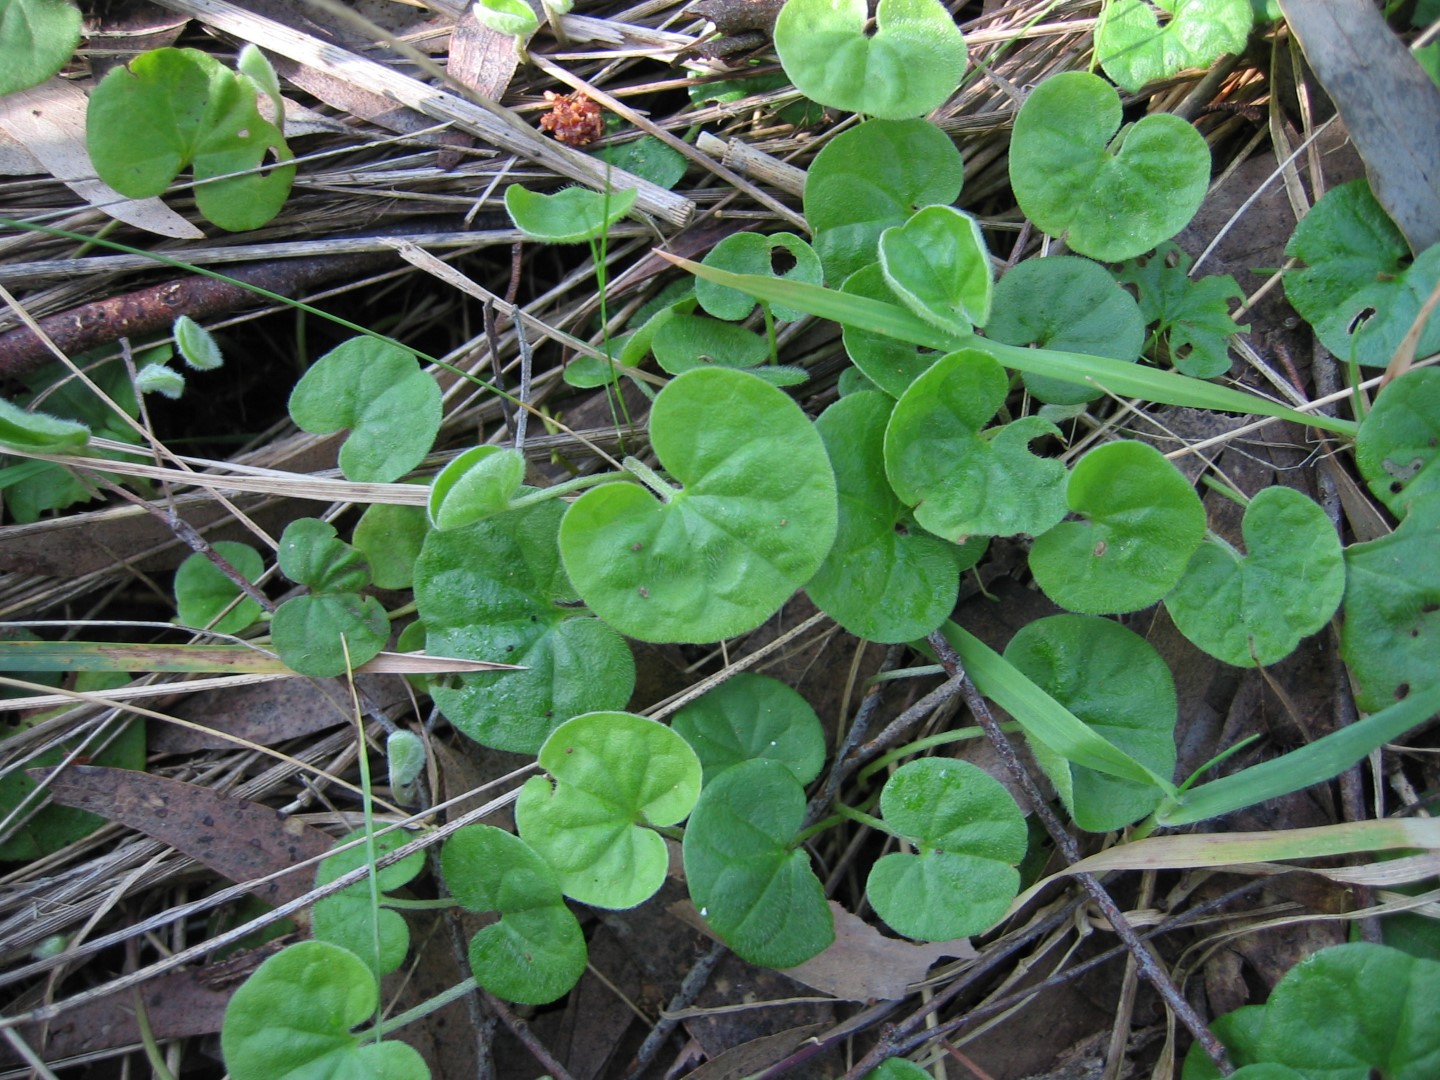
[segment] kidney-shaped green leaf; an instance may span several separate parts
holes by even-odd
[[[1045,435],[1059,435],[1057,427],[1035,416],[981,431],[1005,402],[1009,379],[997,360],[977,349],[962,349],[939,360],[912,384],[896,404],[884,438],[885,471],[898,498],[911,507],[920,526],[959,544],[972,535],[1040,535],[1064,517],[1065,467],[1058,459],[1043,459],[1030,452],[1029,443]]]
[[[726,237],[706,255],[703,264],[736,273],[754,274],[818,285],[823,278],[819,256],[801,237],[791,233],[762,234],[743,231]],[[717,318],[735,321],[746,319],[756,306],[755,297],[701,278],[695,281],[695,295],[700,307]],[[771,312],[776,320],[784,322],[798,320],[805,313],[781,305],[772,305]]]
[[[389,634],[389,623],[385,609],[375,597],[348,592],[321,592],[293,597],[280,605],[272,616],[271,633],[274,647],[286,665],[300,674],[320,678],[340,676],[371,660],[383,649]]]
[[[1095,732],[1155,774],[1167,777],[1174,772],[1176,757],[1174,732],[1177,716],[1176,691],[1171,673],[1155,649],[1137,634],[1111,620],[1079,615],[1059,615],[1035,620],[1019,630],[1005,650],[1004,658]],[[1078,827],[1096,833],[1122,828],[1154,810],[1163,793],[1152,784],[1114,776],[1071,763],[1037,740],[1030,743]]]
[[[866,33],[867,8],[864,0],[789,0],[781,10],[774,32],[776,50],[787,75],[804,95],[826,106],[888,119],[904,119],[921,116],[940,105],[957,86],[967,63],[965,39],[940,0],[879,0],[873,36]]]
[[[505,200],[506,210],[516,227],[533,239],[553,243],[581,243],[596,239],[630,211],[637,196],[636,189],[602,193],[579,187],[566,188],[552,195],[533,192],[515,183],[506,189]]]
[[[470,939],[469,958],[477,982],[498,997],[527,1004],[547,1004],[571,990],[585,970],[587,951],[581,928],[565,904],[557,877],[547,862],[526,843],[514,835],[491,826],[480,825],[463,828],[446,841],[441,855],[447,889],[465,907],[475,912],[500,911],[500,920],[481,929]]]
[[[1417,498],[1395,531],[1371,542],[1352,545],[1345,552],[1347,575],[1343,603],[1344,621],[1341,638],[1341,654],[1349,667],[1359,708],[1374,713],[1416,692],[1433,688],[1440,679],[1435,659],[1440,653],[1440,558],[1440,492]]]
[[[312,931],[315,938],[348,949],[373,970],[378,957],[380,976],[397,970],[403,962],[410,940],[408,927],[401,914],[382,905],[372,921],[370,882],[362,880],[316,902],[312,916]],[[367,847],[362,844],[328,857],[317,867],[316,884],[322,886],[369,862]],[[376,872],[376,884],[382,894],[403,887],[424,868],[424,852],[416,852]],[[375,855],[379,857],[401,846],[411,838],[402,831],[396,830],[375,837]],[[364,829],[358,829],[337,840],[337,846],[364,837]]]
[[[939,354],[893,337],[846,324],[841,326],[844,348],[858,370],[876,386],[893,398],[899,398],[916,378],[934,363]],[[880,263],[871,263],[852,274],[843,282],[842,291],[847,294],[888,302],[895,301],[895,295],[886,282]]]
[[[816,422],[835,471],[839,493],[839,525],[834,547],[805,589],[817,606],[851,633],[865,639],[890,643],[922,638],[947,618],[957,600],[959,571],[979,560],[988,541],[976,537],[961,548],[919,529],[907,507],[895,495],[884,474],[884,435],[894,402],[875,391],[859,391],[836,401]]]
[[[201,552],[189,556],[176,571],[174,582],[178,619],[185,626],[197,628],[208,627],[217,633],[235,634],[250,626],[260,617],[261,608],[258,602],[248,597],[237,600],[240,595],[239,587]],[[230,541],[216,541],[213,549],[249,582],[257,582],[264,572],[264,561],[255,549],[246,544]]]
[[[1207,528],[1203,506],[1188,480],[1153,447],[1134,441],[1118,441],[1098,447],[1082,457],[1071,472],[1065,495],[1070,509],[1089,519],[1083,522],[1064,522],[1037,538],[1030,555],[1030,568],[1045,594],[1062,607],[1088,614],[1108,614],[1139,610],[1161,599],[1177,583]]]
[[[415,565],[415,599],[426,633],[426,649],[430,654],[520,664],[525,671],[469,674],[436,680],[430,691],[436,703],[458,729],[485,746],[533,754],[560,723],[580,713],[624,707],[634,687],[634,663],[627,645],[615,631],[573,606],[576,594],[560,562],[556,539],[562,508],[553,500],[460,528],[429,533]]]
[[[764,621],[817,570],[834,540],[837,516],[835,479],[820,437],[799,407],[784,394],[749,373],[711,368],[678,375],[655,399],[650,422],[652,444],[663,466],[686,486],[659,499],[636,484],[607,484],[589,490],[567,510],[560,532],[560,549],[572,581],[592,610],[623,633],[645,641],[708,642],[746,632]]]
[[[1048,78],[1032,91],[1015,119],[1009,162],[1011,184],[1022,211],[1044,232],[1064,238],[1075,251],[1103,261],[1118,261],[1136,256],[1179,232],[1197,211],[1209,181],[1210,153],[1203,137],[1185,121],[1165,113],[1146,116],[1128,128],[1119,139],[1123,108],[1116,90],[1099,77],[1083,72],[1068,72]]]
[[[1254,19],[1252,0],[1115,0],[1104,7],[1095,34],[1095,53],[1106,75],[1128,91],[1136,91],[1150,81],[1169,77],[1186,68],[1208,66],[1223,53],[1243,51]],[[1156,5],[1170,16],[1163,28],[1157,19]]]
[[[1346,582],[1343,548],[1323,509],[1297,490],[1275,485],[1258,492],[1245,512],[1242,529],[1248,556],[1242,556],[1218,538],[1208,538],[1194,553],[1183,577],[1165,599],[1166,608],[1182,633],[1204,651],[1230,664],[1242,667],[1273,664],[1291,653],[1301,639],[1322,629],[1339,606]]]
[[[950,206],[929,206],[915,213],[905,224],[886,229],[880,236],[878,249],[885,280],[902,302],[920,317],[946,330],[962,334],[977,325],[983,326],[989,318],[993,278],[989,255],[977,219]]]
[[[1098,263],[1072,255],[1026,260],[1005,274],[995,287],[992,314],[985,326],[986,338],[1008,344],[1103,356],[1130,362],[1138,359],[1145,337],[1145,321],[1136,302]],[[1098,399],[1103,391],[1098,388],[1027,372],[1022,375],[1026,387],[1039,401],[1070,406]]]
[[[37,85],[58,73],[70,58],[81,38],[82,20],[79,8],[68,0],[0,0],[0,97]]]
[[[341,470],[351,480],[382,483],[394,481],[415,467],[430,450],[442,419],[441,395],[437,382],[421,369],[412,353],[388,342],[364,336],[349,339],[320,358],[296,384],[289,401],[289,412],[300,429],[322,435],[345,428],[352,429],[338,456]]]
[[[1383,389],[1362,423],[1356,441],[1356,462],[1371,491],[1397,516],[1404,517],[1411,503],[1421,496],[1440,491],[1440,368],[1414,369]]]
[[[539,764],[550,777],[533,777],[522,789],[515,808],[518,832],[555,870],[565,894],[584,903],[615,909],[633,907],[651,896],[663,882],[668,860],[664,839],[651,826],[673,825],[688,816],[701,790],[702,768],[695,753],[681,736],[656,721],[623,712],[595,712],[573,718],[555,730],[540,749]]]
[[[288,947],[265,961],[234,993],[225,1011],[220,1044],[232,1080],[275,1080],[279,1078],[375,1078],[379,1080],[429,1080],[430,1073],[421,1056],[409,1045],[396,1041],[360,1041],[350,1029],[372,1017],[380,992],[374,974],[350,951],[322,941],[305,941]]]
[[[685,870],[691,896],[702,918],[741,958],[758,965],[785,969],[805,962],[834,941],[833,918],[806,852],[794,843],[805,814],[805,793],[792,772],[779,761],[760,759],[741,763],[720,774],[705,788],[687,826],[683,845]]]
[[[278,127],[261,116],[257,104],[258,87],[250,78],[234,74],[205,52],[193,49],[161,48],[140,54],[125,66],[111,70],[92,93],[87,110],[87,148],[99,177],[126,197],[143,198],[161,195],[186,165],[192,166],[197,185],[194,193],[200,211],[219,227],[234,231],[258,228],[276,216],[288,195],[295,169],[286,163],[293,157]],[[275,166],[257,172],[268,161]]]
[[[833,285],[876,260],[878,236],[885,228],[901,224],[923,206],[953,204],[963,185],[963,159],[949,136],[927,120],[896,120],[873,120],[842,132],[825,144],[806,172],[804,210],[828,279]]]
[[[825,758],[826,742],[818,717],[805,699],[789,686],[771,677],[743,672],[712,689],[676,713],[672,726],[694,749],[702,765],[706,784],[728,767],[752,759],[773,759],[787,766],[801,784],[807,784],[818,775]]]
[[[919,853],[892,853],[875,862],[867,879],[866,894],[879,916],[898,933],[921,940],[944,941],[980,933],[1001,919],[1020,886],[1016,866],[1026,851],[1026,825],[1018,806],[999,782],[969,762],[946,758],[926,758],[905,764],[889,779],[881,793],[880,808],[887,826],[916,846]]]

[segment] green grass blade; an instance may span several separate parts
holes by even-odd
[[[980,692],[1010,713],[1026,734],[1074,764],[1114,776],[1153,786],[1173,798],[1177,790],[1169,779],[1158,775],[1098,734],[992,649],[953,623],[946,623],[941,630],[964,662],[966,672]]]
[[[1440,712],[1440,686],[1424,692],[1416,692],[1401,701],[1288,754],[1192,789],[1156,812],[1156,823],[1168,827],[1176,827],[1215,817],[1330,780],[1387,742],[1394,741]]]
[[[664,256],[673,263],[701,277],[745,292],[762,300],[789,306],[816,316],[943,352],[969,347],[985,351],[1006,367],[1079,384],[1099,387],[1119,396],[1133,397],[1164,404],[1234,413],[1268,416],[1351,436],[1357,429],[1355,422],[1319,415],[1306,414],[1246,392],[1169,371],[1098,356],[1007,345],[974,335],[954,335],[938,329],[899,305],[843,293],[823,287],[755,275],[740,275],[672,256]]]

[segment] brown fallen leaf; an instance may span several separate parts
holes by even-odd
[[[740,1080],[761,1071],[790,1054],[805,1041],[833,1027],[828,1023],[815,1023],[760,1037],[732,1048],[685,1074],[687,1080]]]
[[[134,829],[171,846],[231,881],[240,883],[282,871],[299,862],[329,852],[333,842],[327,834],[295,818],[287,818],[269,807],[215,790],[138,771],[84,765],[26,770],[37,781],[54,774],[49,789],[56,803],[86,810]],[[255,887],[251,892],[266,903],[277,905],[293,900],[311,890],[314,868],[307,868]]]
[[[836,940],[818,955],[800,965],[782,971],[787,976],[839,999],[852,1001],[891,1000],[906,997],[912,984],[922,981],[930,969],[940,958],[972,959],[979,955],[968,939],[922,944],[884,936],[874,927],[831,900]],[[690,901],[680,901],[667,908],[671,914],[718,941]]]

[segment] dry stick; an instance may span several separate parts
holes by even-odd
[[[715,968],[729,951],[723,943],[716,942],[708,952],[699,958],[687,973],[680,987],[664,1009],[667,1014],[674,1014],[690,1007],[707,984]],[[662,1015],[640,1047],[626,1076],[626,1080],[634,1080],[649,1067],[675,1028],[681,1021],[681,1017],[674,1015]]]
[[[508,1028],[550,1075],[553,1080],[573,1080],[572,1076],[536,1037],[525,1022],[514,1015],[505,1004],[493,995],[481,988],[480,992],[486,1004],[501,1021]]]
[[[945,669],[961,682],[961,694],[1012,776],[1026,794],[1041,821],[1068,864],[1075,864],[1081,857],[1078,846],[1048,805],[1045,797],[1021,763],[1012,745],[971,681],[966,676],[959,656],[940,632],[936,631],[927,637]],[[1141,973],[1149,981],[1214,1063],[1222,1075],[1229,1075],[1232,1070],[1223,1045],[1210,1030],[1141,941],[1117,905],[1093,874],[1083,873],[1075,877],[1109,921],[1117,935],[1134,956]]]
[[[810,801],[802,828],[807,828],[820,820],[828,810],[835,799],[843,782],[862,762],[857,758],[852,758],[868,731],[871,721],[881,702],[886,682],[876,682],[867,690],[844,741],[837,751],[834,762],[822,788]],[[880,667],[880,673],[888,672],[898,667],[906,646],[890,645]]]

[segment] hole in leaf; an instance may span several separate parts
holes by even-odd
[[[1403,682],[1398,684],[1395,690],[1395,695],[1396,700],[1403,700],[1408,697],[1411,688],[1409,682]]]
[[[798,261],[793,253],[786,247],[778,245],[770,249],[770,263],[772,272],[777,276],[782,276],[792,270],[798,265]]]
[[[1106,553],[1108,546],[1105,540],[1100,540],[1095,546],[1092,553],[1097,558],[1103,557]]]
[[[910,535],[909,530],[903,522],[897,522],[893,528],[897,536],[906,536]]]
[[[1372,317],[1376,314],[1376,310],[1372,307],[1366,307],[1356,314],[1347,326],[1347,333],[1354,334],[1358,332],[1365,324]]]

